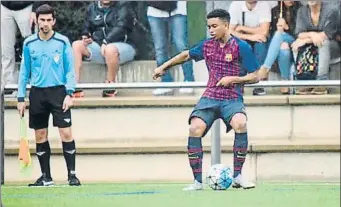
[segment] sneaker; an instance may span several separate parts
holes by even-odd
[[[192,88],[180,88],[179,91],[180,94],[187,95],[193,95],[194,93],[194,89]]]
[[[104,90],[102,93],[102,97],[115,97],[117,94],[117,90],[111,90],[113,89],[109,90]],[[114,83],[111,81],[105,81],[105,83]]]
[[[322,87],[316,87],[318,88],[314,88],[311,92],[312,94],[317,95],[324,95],[328,94],[328,90],[326,88]]]
[[[290,89],[288,88],[280,88],[280,90],[281,94],[286,95],[290,94]]]
[[[243,178],[240,173],[238,176],[234,178],[232,186],[233,188],[237,188],[250,189],[255,188],[255,184],[244,179]]]
[[[115,97],[116,96],[118,92],[115,90],[104,90],[102,93],[102,97]]]
[[[16,98],[17,96],[17,91],[15,90],[13,91],[5,91],[4,93],[4,97],[7,98]]]
[[[30,187],[36,187],[41,186],[39,187],[48,186],[53,186],[54,184],[54,182],[51,177],[47,177],[44,173],[41,177],[36,180],[36,182],[28,185]]]
[[[253,95],[258,96],[266,95],[266,92],[264,88],[255,88],[253,91]]]
[[[72,96],[74,98],[83,98],[84,96],[84,92],[81,90],[76,90]]]
[[[71,174],[69,175],[68,176],[68,181],[70,186],[80,186],[81,184],[79,180],[76,176],[75,174]]]
[[[162,88],[158,88],[160,89],[156,89],[151,93],[155,96],[162,96],[173,95],[174,93],[174,89]]]
[[[311,88],[299,88],[295,90],[295,94],[298,95],[306,95],[313,94],[311,93],[313,89]]]
[[[203,184],[195,180],[194,183],[184,188],[183,191],[190,191],[203,190]]]

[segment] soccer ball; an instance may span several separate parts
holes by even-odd
[[[222,164],[214,164],[216,165],[212,165],[208,171],[206,178],[206,183],[207,181],[208,186],[214,190],[224,190],[228,189],[231,185],[233,181],[233,172],[230,167],[227,166]]]

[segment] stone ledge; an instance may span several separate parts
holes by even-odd
[[[193,97],[159,97],[147,96],[145,97],[122,97],[110,98],[90,97],[75,99],[74,102],[76,108],[107,107],[164,107],[168,107],[172,106],[177,107],[181,106],[184,107],[192,107],[196,104],[200,97],[191,96]],[[281,95],[253,96],[245,96],[244,98],[245,104],[250,106],[261,105],[259,106],[290,105],[333,105],[340,104],[340,94],[334,94],[330,95],[304,95],[306,96],[291,95],[285,96],[286,95]],[[5,100],[5,106],[12,108],[16,107],[17,101],[13,98]]]
[[[129,144],[122,143],[118,144],[108,141],[104,143],[95,142],[87,144],[83,142],[81,143],[77,143],[77,153],[80,154],[172,154],[187,153],[186,145],[185,142],[158,142],[157,144],[149,142],[135,144],[127,143]],[[324,140],[320,138],[324,141],[302,140],[297,140],[293,141],[287,140],[266,140],[268,141],[256,140],[250,141],[249,148],[250,153],[297,152],[340,152],[340,140]],[[18,151],[18,144],[13,143],[9,144],[5,144],[5,155],[17,155]],[[54,154],[62,154],[62,149],[60,143],[54,142],[50,143],[52,152]],[[233,147],[232,142],[222,142],[221,151],[224,153],[232,152]],[[211,150],[210,145],[206,143],[203,147],[205,152],[210,152]],[[30,142],[30,147],[31,153],[35,153],[35,144]]]

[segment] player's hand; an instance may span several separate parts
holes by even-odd
[[[268,41],[267,40],[267,38],[263,35],[255,34],[251,36],[250,40],[254,42],[260,42],[260,43]]]
[[[82,38],[83,43],[86,47],[87,46],[93,42],[92,38],[86,37],[88,36],[83,35]]]
[[[238,25],[235,29],[236,32],[243,32],[243,29],[244,27],[240,25]]]
[[[226,86],[224,87],[230,86],[235,83],[236,83],[236,81],[237,77],[235,76],[226,76],[222,78],[216,85],[217,86]]]
[[[71,97],[68,95],[67,95],[64,100],[63,104],[63,108],[62,108],[64,112],[65,112],[70,109],[73,105],[73,101]]]
[[[20,116],[23,117],[25,112],[26,107],[26,103],[24,102],[18,102],[17,104],[17,108]]]
[[[306,44],[304,40],[298,39],[297,40],[293,42],[291,46],[293,51],[296,52],[298,51],[298,49]]]
[[[101,49],[101,53],[104,58],[105,55],[106,45],[104,44],[102,44]]]
[[[34,22],[35,25],[37,25],[37,21],[36,14],[35,12],[32,12],[30,16],[29,23],[31,28]]]
[[[155,80],[162,76],[165,72],[163,68],[159,67],[155,69],[153,75],[153,80]]]

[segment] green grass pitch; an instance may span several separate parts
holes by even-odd
[[[183,192],[182,189],[187,184],[165,183],[136,183],[126,184],[118,183],[116,184],[85,184],[80,187],[71,187],[63,185],[57,185],[53,187],[37,188],[30,188],[23,186],[2,186],[2,200],[5,207],[114,207],[133,207],[137,206],[150,207],[206,207],[215,206],[252,207],[340,207],[340,183],[259,183],[255,189],[245,190],[231,188],[225,191],[213,191],[206,186],[203,191],[191,192]]]

